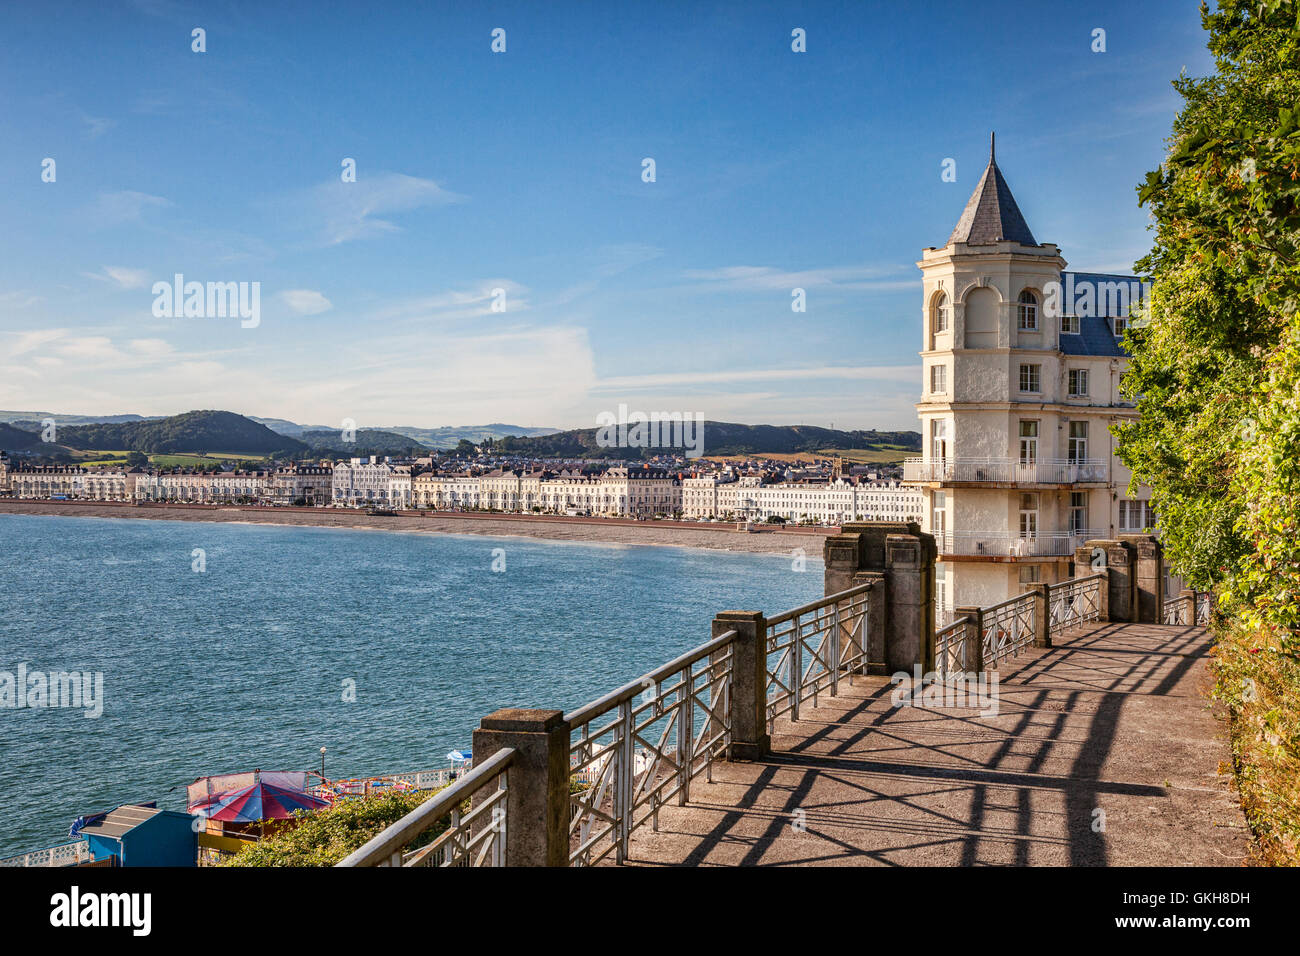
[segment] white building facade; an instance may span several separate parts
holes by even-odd
[[[989,164],[946,246],[923,251],[922,397],[917,406],[923,438],[922,457],[905,462],[905,481],[923,494],[922,528],[936,536],[940,560],[937,587],[940,621],[956,607],[994,604],[1022,591],[1027,584],[1070,578],[1073,549],[1087,540],[1150,527],[1154,522],[1144,489],[1136,500],[1125,495],[1131,473],[1117,460],[1109,425],[1136,413],[1121,399],[1118,386],[1128,358],[1119,343],[1129,303],[1095,296],[1097,286],[1122,284],[1127,297],[1131,277],[1062,273],[1067,263],[1055,245],[1035,241],[991,153]],[[1093,288],[1092,305],[1076,309],[1082,298],[1063,298],[1062,288]]]

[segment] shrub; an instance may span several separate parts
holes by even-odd
[[[299,815],[297,827],[283,830],[244,848],[221,865],[230,866],[280,866],[325,867],[334,865],[432,796],[437,791],[402,791],[364,798],[347,798],[328,809]],[[415,848],[429,843],[449,826],[448,818],[444,818],[410,844]]]

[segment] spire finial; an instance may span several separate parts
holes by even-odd
[[[990,162],[991,164],[995,162],[995,132],[991,131],[990,134]]]

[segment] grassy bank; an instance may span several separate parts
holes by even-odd
[[[1246,816],[1253,835],[1250,864],[1272,866],[1300,866],[1300,662],[1275,634],[1248,629],[1231,620],[1220,626],[1214,652],[1215,696],[1228,706],[1233,768]]]

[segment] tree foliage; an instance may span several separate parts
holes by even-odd
[[[364,798],[346,798],[331,808],[301,815],[296,827],[282,830],[242,849],[225,863],[230,866],[332,866],[434,795],[434,791],[401,791]],[[445,829],[448,823],[444,818],[414,842],[414,846],[424,845]]]
[[[1149,304],[1126,338],[1134,359],[1122,386],[1142,413],[1138,421],[1117,427],[1120,455],[1138,480],[1150,485],[1169,557],[1196,586],[1217,586],[1245,621],[1296,631],[1300,559],[1295,543],[1300,367],[1300,25],[1293,0],[1222,0],[1215,11],[1201,7],[1216,68],[1209,77],[1175,80],[1185,105],[1174,123],[1167,160],[1139,188],[1139,200],[1150,208],[1155,224],[1155,247],[1137,266],[1155,282]]]

